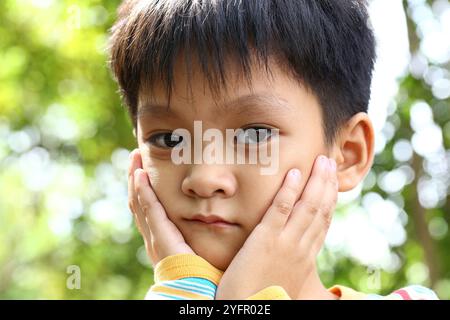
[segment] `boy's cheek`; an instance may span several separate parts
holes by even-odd
[[[180,211],[175,207],[177,202],[174,202],[174,197],[178,197],[183,196],[174,192],[178,188],[174,188],[173,185],[174,181],[171,173],[159,168],[152,166],[143,167],[147,168],[145,170],[149,176],[151,183],[151,187],[159,201],[162,205],[165,210],[168,217],[171,221],[175,223],[177,219],[179,219],[181,215],[176,212]]]

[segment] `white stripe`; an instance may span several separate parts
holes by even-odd
[[[215,293],[215,290],[209,286],[203,284],[197,283],[196,282],[184,279],[175,280],[178,282],[176,283],[183,282],[181,283],[191,284],[200,287],[204,288],[211,291],[213,293]]]
[[[174,300],[170,298],[165,296],[162,296],[157,293],[153,292],[149,290],[146,295],[144,299],[145,300]]]
[[[168,288],[182,290],[184,289],[190,292],[191,293],[205,296],[207,297],[214,296],[215,292],[210,292],[212,291],[206,292],[202,292],[203,289],[190,286],[189,285],[179,284],[178,281],[172,282],[174,281],[168,281],[167,286],[166,283],[162,283],[158,284]],[[200,293],[198,292],[193,292],[188,290],[193,290],[200,291]],[[174,286],[169,286],[172,285]]]

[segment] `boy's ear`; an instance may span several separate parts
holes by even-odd
[[[136,139],[137,136],[136,135],[136,128],[133,128],[133,135]]]
[[[365,177],[372,165],[374,154],[374,132],[371,120],[365,112],[360,112],[355,115],[346,122],[341,128],[337,136],[334,148],[331,156],[336,160],[337,166],[337,174],[339,185],[339,192],[349,191],[358,185]]]

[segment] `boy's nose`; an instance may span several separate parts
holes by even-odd
[[[209,198],[215,196],[223,197],[226,198],[231,197],[235,194],[237,186],[237,182],[234,175],[230,170],[229,167],[219,165],[195,164],[190,168],[188,173],[184,179],[181,186],[183,193],[191,197]]]

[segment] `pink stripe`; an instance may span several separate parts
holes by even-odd
[[[404,300],[412,300],[412,299],[406,290],[402,289],[396,291],[393,293],[396,293],[400,295],[403,299]]]

